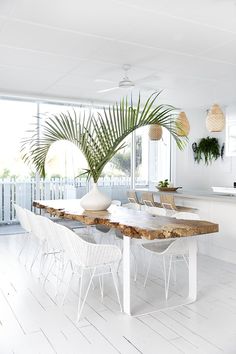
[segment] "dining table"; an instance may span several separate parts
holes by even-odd
[[[189,283],[187,297],[180,304],[187,304],[196,301],[197,297],[197,239],[202,235],[209,235],[219,232],[219,225],[212,222],[200,220],[187,220],[164,216],[153,216],[145,210],[138,210],[120,206],[111,205],[107,210],[99,211],[84,210],[80,205],[80,201],[77,199],[66,200],[62,198],[57,200],[36,200],[32,202],[34,207],[40,209],[41,213],[48,213],[57,217],[81,222],[87,225],[102,225],[119,230],[123,236],[123,312],[129,315],[137,315],[132,311],[131,304],[131,263],[130,259],[131,249],[131,238],[151,240],[167,240],[179,238],[186,238],[188,243],[189,255],[188,275]]]

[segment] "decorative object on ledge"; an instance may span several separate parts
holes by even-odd
[[[176,120],[176,124],[177,132],[178,136],[183,136],[187,137],[189,135],[190,129],[190,125],[187,117],[185,112],[180,112]]]
[[[199,163],[204,159],[205,164],[207,165],[212,164],[213,160],[217,160],[221,155],[221,150],[219,142],[217,138],[211,137],[208,136],[207,138],[203,138],[199,141],[198,145],[195,141],[192,145],[192,149],[194,153],[194,160],[198,163]]]
[[[149,139],[152,141],[157,141],[161,139],[162,137],[162,127],[160,125],[156,124],[149,126]]]
[[[159,191],[174,192],[183,187],[173,187],[172,183],[169,182],[168,179],[166,179],[162,181],[159,181],[158,185],[156,187]]]
[[[225,117],[223,112],[218,104],[213,104],[208,112],[206,120],[206,126],[209,132],[220,132],[224,129],[225,125]]]
[[[61,113],[57,115],[44,116],[44,120],[40,127],[40,135],[37,124],[31,131],[31,135],[22,142],[22,146],[23,160],[28,163],[34,166],[41,176],[45,177],[45,164],[48,151],[53,143],[64,140],[69,141],[76,145],[81,151],[86,159],[88,167],[83,174],[88,178],[92,178],[95,185],[107,164],[113,157],[118,152],[126,146],[125,138],[137,129],[149,125],[157,124],[166,128],[172,136],[181,150],[185,145],[185,139],[181,139],[177,134],[175,124],[174,114],[175,108],[171,106],[156,103],[160,93],[154,92],[145,102],[141,103],[140,95],[135,105],[132,100],[123,99],[118,103],[103,109],[103,112],[94,113],[86,111],[78,114],[75,110],[71,112]],[[111,200],[105,197],[101,198],[101,193],[95,186],[93,190],[86,195],[81,200],[81,204],[88,210],[104,210],[108,208]],[[99,204],[97,199],[100,199]]]
[[[177,190],[183,188],[179,186],[177,187],[157,187],[159,186],[156,187],[159,191],[164,192],[176,192]]]
[[[168,179],[163,180],[158,182],[158,187],[164,188],[169,187],[170,183],[169,183]]]

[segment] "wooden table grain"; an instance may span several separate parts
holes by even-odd
[[[107,211],[87,211],[81,208],[78,200],[51,200],[37,201],[37,200],[32,203],[36,207],[42,209],[48,213],[62,218],[80,221],[88,225],[103,225],[117,229],[121,231],[123,235],[135,238],[139,238],[144,237],[150,240],[159,239],[164,239],[180,237],[186,237],[219,232],[218,224],[206,221],[194,220],[184,220],[163,216],[153,216],[149,213],[145,211],[141,211],[122,207],[112,206]]]

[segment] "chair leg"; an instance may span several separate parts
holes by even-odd
[[[189,269],[189,264],[188,260],[184,254],[183,257],[183,258],[186,264],[188,269]]]
[[[30,238],[29,236],[28,241],[26,245],[28,247],[25,247],[25,257],[24,255],[25,259],[24,265],[27,269],[27,264],[29,257],[29,253],[32,248],[34,247],[31,247],[36,245],[33,245],[35,240],[31,237]]]
[[[172,258],[172,265],[173,263],[172,271],[175,284],[177,279],[176,272],[176,263],[175,259],[174,262]]]
[[[114,285],[117,296],[118,302],[120,307],[120,311],[123,312],[122,306],[121,304],[119,292],[118,285],[118,279],[117,274],[114,268],[114,266],[111,266],[111,271]]]
[[[64,260],[64,255],[62,252],[59,256],[59,265],[57,274],[57,278],[56,289],[55,297],[57,298],[58,292],[59,294],[59,289],[62,279],[63,272],[65,267]]]
[[[60,306],[63,306],[66,298],[69,292],[70,286],[73,278],[74,272],[73,270],[71,273],[71,274],[70,278],[67,284],[67,287],[64,293]]]
[[[100,277],[99,275],[99,283],[101,295],[101,301],[103,301],[104,295],[104,278],[103,273]]]
[[[41,250],[41,244],[36,250],[34,255],[30,266],[30,270],[32,270],[32,269]]]
[[[135,253],[134,249],[132,252],[131,250],[132,257],[133,255],[134,269],[134,280],[136,283],[138,271],[138,265],[135,254]]]
[[[45,285],[48,279],[49,275],[52,271],[55,265],[55,259],[56,258],[52,259],[48,267],[48,270],[46,274],[44,280],[43,285],[45,288]]]
[[[165,297],[167,301],[168,297],[169,288],[170,278],[171,269],[172,261],[172,257],[173,257],[171,254],[168,267],[168,273],[167,275],[166,269],[166,265],[165,256],[163,256],[163,261],[164,273],[165,289]]]
[[[22,254],[23,251],[27,245],[29,241],[29,234],[26,234],[24,240],[23,245],[18,255],[18,259],[19,261]]]
[[[146,287],[146,283],[148,278],[149,273],[152,260],[152,258],[153,254],[151,252],[151,256],[149,258],[147,269],[145,278],[144,283],[144,285],[142,286]]]
[[[93,290],[95,290],[95,286],[92,278],[92,286]],[[89,271],[90,273],[90,277],[92,274],[91,269]]]
[[[118,265],[117,266],[117,270],[116,271],[118,275],[120,267],[121,265],[122,259],[122,257],[119,261]]]
[[[76,322],[77,323],[79,322],[81,315],[82,312],[86,301],[89,290],[91,286],[92,282],[96,269],[96,267],[95,267],[92,272],[92,274],[90,278],[89,283],[86,290],[83,301],[81,302],[82,289],[83,283],[83,272],[84,274],[83,268],[81,272],[80,284],[79,297],[78,310]]]

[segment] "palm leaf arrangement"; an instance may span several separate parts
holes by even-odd
[[[175,122],[174,107],[168,105],[156,104],[157,99],[160,93],[154,93],[148,99],[142,106],[140,95],[136,105],[127,99],[122,99],[121,102],[103,109],[103,113],[97,112],[97,114],[91,113],[87,116],[85,114],[77,114],[75,111],[48,116],[43,122],[40,127],[40,135],[37,126],[30,132],[30,136],[22,141],[22,146],[23,160],[27,163],[34,166],[41,176],[45,178],[45,164],[48,151],[53,143],[60,140],[66,140],[75,144],[81,151],[87,160],[88,168],[84,173],[89,179],[91,176],[96,184],[105,166],[112,158],[115,154],[125,146],[125,138],[138,128],[153,124],[157,124],[167,129],[173,137],[181,150],[185,144],[185,139],[181,139],[177,134],[177,129]]]

